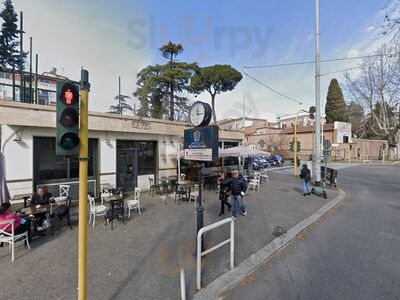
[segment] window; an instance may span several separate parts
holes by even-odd
[[[12,79],[12,73],[4,72],[0,71],[0,78],[7,79]]]
[[[156,142],[137,142],[137,150],[138,174],[151,174],[155,173],[156,157]]]
[[[224,166],[227,166],[238,165],[238,157],[225,157],[223,162]],[[223,144],[223,148],[226,149],[238,146],[238,142],[224,142]]]
[[[347,140],[349,140],[348,136],[343,136],[343,143],[347,143],[346,144],[350,141]]]
[[[287,124],[285,122],[282,126],[282,128],[287,128]]]
[[[50,181],[75,180],[79,177],[79,161],[77,157],[70,158],[61,156],[56,156],[55,151],[55,145],[56,139],[53,137],[34,137],[34,156],[35,184],[42,184]],[[95,174],[95,168],[97,145],[97,139],[89,139],[89,153],[88,172],[88,176],[93,177]]]

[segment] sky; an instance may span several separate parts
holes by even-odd
[[[45,72],[56,66],[58,73],[78,80],[81,66],[89,70],[91,83],[90,110],[107,111],[114,102],[113,98],[118,92],[118,77],[121,76],[123,94],[131,96],[136,87],[136,73],[149,64],[164,63],[165,59],[161,57],[158,48],[169,41],[183,44],[184,52],[176,58],[182,61],[197,62],[201,67],[216,64],[229,64],[241,72],[244,66],[261,66],[302,61],[313,61],[315,57],[315,0],[265,0],[251,1],[237,0],[203,1],[185,0],[155,1],[123,0],[107,1],[103,0],[69,1],[39,0],[34,1],[14,0],[16,11],[24,11],[25,46],[29,45],[29,36],[33,37],[33,53],[39,53],[39,73]],[[300,105],[273,92],[246,76],[233,91],[218,95],[216,99],[217,119],[243,116],[243,95],[245,95],[245,115],[252,117],[266,118],[273,122],[277,113],[294,113],[315,104],[315,68],[313,64],[271,68],[245,68],[247,73],[261,82],[286,95],[304,104]],[[367,1],[363,0],[320,0],[320,27],[321,59],[361,56],[370,54],[384,41],[380,38],[385,14],[382,9],[388,0]],[[343,73],[335,71],[356,67],[360,60],[321,64],[321,74],[331,73],[321,77],[321,100],[324,105],[329,82],[334,76],[343,83]],[[209,102],[209,94],[201,94],[195,99]],[[132,96],[130,104],[138,103]],[[193,95],[188,95],[189,99],[194,100]]]

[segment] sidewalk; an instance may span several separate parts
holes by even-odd
[[[195,242],[196,228],[196,215],[193,202],[188,205],[185,201],[180,205],[171,201],[166,206],[158,195],[152,198],[147,194],[143,194],[141,202],[143,207],[141,217],[134,213],[126,225],[116,224],[113,231],[99,217],[95,228],[89,227],[88,256],[88,299],[180,299],[179,267],[184,267],[186,274],[186,285],[189,298],[194,294],[196,283]],[[16,261],[12,264],[7,247],[0,249],[1,279],[0,294],[7,299],[38,299],[45,298],[72,299],[76,298],[77,274],[77,238],[76,215],[73,221],[74,231],[64,227],[53,235],[33,240],[31,252],[22,246],[16,247]],[[236,266],[274,239],[272,233],[277,225],[289,229],[315,212],[339,193],[335,191],[328,191],[328,200],[313,196],[303,197],[298,180],[290,175],[270,172],[269,177],[270,182],[262,184],[260,193],[251,193],[244,198],[249,212],[247,217],[239,216],[235,229],[235,262]],[[229,246],[225,246],[203,258],[203,287],[229,270]],[[205,191],[205,226],[223,218],[218,216],[220,203],[216,193]],[[229,236],[229,226],[214,230],[206,235],[206,247],[211,247]]]

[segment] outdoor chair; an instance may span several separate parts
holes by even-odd
[[[113,220],[116,219],[119,221],[121,216],[123,224],[125,225],[125,216],[124,203],[123,199],[119,199],[121,200],[114,200],[110,201],[110,204],[111,208],[106,211],[106,221],[105,225],[107,225],[107,223],[111,223],[111,230],[113,230]]]
[[[156,193],[158,190],[159,195],[160,193],[160,186],[155,184],[154,183],[154,179],[150,177],[147,179],[149,179],[150,189],[151,196],[153,196],[155,190]]]
[[[180,181],[184,182],[186,177],[186,175],[184,174],[180,174]]]
[[[70,218],[70,210],[71,200],[68,196],[65,203],[66,204],[58,204],[53,210],[50,214],[51,230],[51,234],[53,235],[55,230],[56,220],[63,220],[64,216],[66,218],[67,224],[70,228],[72,231],[72,226]]]
[[[70,185],[59,185],[59,197],[54,197],[55,202],[58,204],[62,204],[66,202],[69,196],[69,193]]]
[[[166,177],[162,177],[160,181],[159,188],[162,189],[163,193],[168,192],[169,186],[167,180],[167,178]]]
[[[141,215],[140,204],[140,194],[141,190],[139,188],[135,187],[134,195],[134,199],[130,200],[127,200],[126,204],[127,204],[126,210],[127,208],[128,212],[128,218],[130,218],[130,213],[131,209],[137,209],[139,213],[139,215]]]
[[[261,179],[260,183],[261,182],[264,180],[266,180],[267,184],[269,181],[269,179],[267,173],[267,169],[262,169],[261,172]]]
[[[12,261],[14,261],[14,252],[15,244],[17,241],[21,241],[25,240],[26,246],[30,249],[29,241],[28,232],[24,232],[24,233],[18,235],[14,235],[14,222],[15,220],[11,219],[13,220],[2,221],[1,220],[0,225],[5,225],[2,230],[0,227],[0,243],[8,243],[9,245],[10,250],[11,248]],[[11,233],[5,231],[6,229],[11,227]]]
[[[253,191],[256,191],[256,188],[259,193],[260,182],[261,174],[257,172],[254,172],[254,179],[250,179],[250,181],[248,183],[248,190],[253,189]]]
[[[189,197],[188,198],[188,203],[192,201],[192,199],[193,199],[195,207],[196,207],[197,199],[199,196],[199,185],[197,184],[195,184],[192,191],[191,192]]]
[[[95,220],[97,216],[102,216],[106,215],[107,209],[108,208],[104,205],[103,204],[103,198],[101,204],[96,206],[95,202],[95,198],[89,195],[88,194],[88,198],[90,206],[90,210],[89,225],[93,216],[93,228],[95,225]]]

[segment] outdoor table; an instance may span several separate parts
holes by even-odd
[[[191,190],[192,182],[187,180],[185,181],[177,181],[176,184],[176,192],[181,198],[181,195],[185,195],[185,196],[187,200],[190,199]]]
[[[115,194],[117,195],[106,196],[108,197],[103,197],[103,199],[107,202],[116,201],[114,200],[119,200],[123,199],[123,196],[119,194]]]
[[[24,208],[21,209],[21,212],[25,214],[33,222],[34,228],[33,233],[32,231],[32,236],[35,235],[43,235],[43,233],[37,231],[37,220],[36,216],[38,215],[45,214],[50,212],[52,208],[51,209],[51,204],[45,204],[40,207],[41,208],[36,208],[36,206],[32,206]]]
[[[48,204],[44,204],[46,205],[41,205],[41,207],[40,208],[36,208],[36,206],[32,206],[24,208],[21,209],[21,212],[23,212],[27,215],[30,216],[30,215],[34,216],[36,215],[50,212],[50,205]]]

